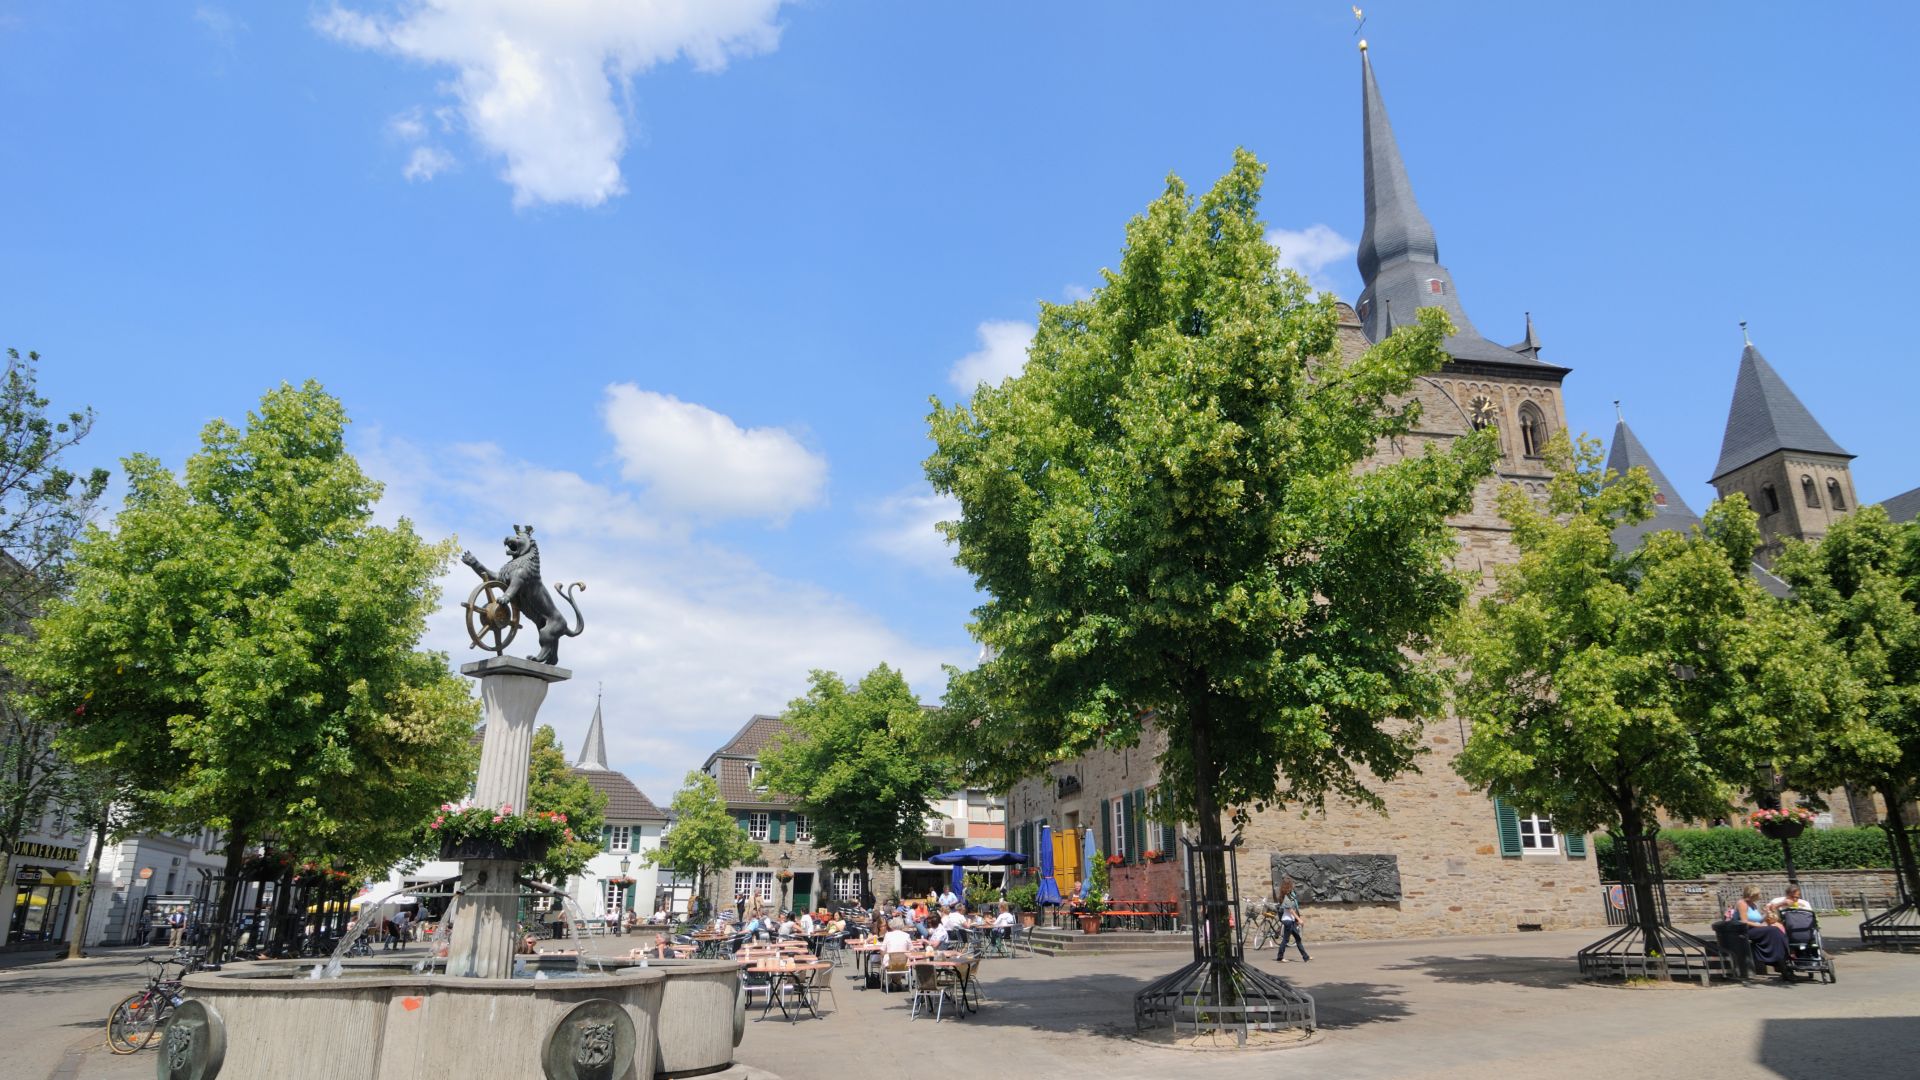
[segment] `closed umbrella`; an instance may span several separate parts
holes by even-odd
[[[1083,895],[1090,895],[1092,887],[1093,869],[1099,854],[1095,842],[1095,837],[1093,828],[1088,828],[1083,831],[1084,839],[1084,854],[1081,881]]]
[[[965,894],[964,868],[962,864],[954,863],[951,873],[950,889],[956,897],[964,900]]]
[[[1038,860],[1039,878],[1037,902],[1044,906],[1051,906],[1060,904],[1062,900],[1055,877],[1052,836],[1050,826],[1043,823],[1040,830]]]

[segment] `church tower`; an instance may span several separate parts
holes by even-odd
[[[1853,457],[1833,440],[1749,339],[1744,346],[1719,459],[1711,481],[1721,497],[1742,492],[1759,516],[1762,544],[1755,560],[1769,568],[1788,537],[1812,542],[1824,536],[1832,522],[1852,511],[1857,506],[1849,465]]]
[[[1526,317],[1524,338],[1514,346],[1501,346],[1482,336],[1464,310],[1449,270],[1440,262],[1436,232],[1416,200],[1364,42],[1362,46],[1364,226],[1356,259],[1364,286],[1356,310],[1359,330],[1366,343],[1377,343],[1415,318],[1420,307],[1435,307],[1445,312],[1455,331],[1442,344],[1451,359],[1439,372],[1420,381],[1417,390],[1424,406],[1417,436],[1420,441],[1442,441],[1478,428],[1497,427],[1502,451],[1496,477],[1477,492],[1474,509],[1455,522],[1463,547],[1462,562],[1488,573],[1493,565],[1512,559],[1505,525],[1495,510],[1494,495],[1501,483],[1517,483],[1535,495],[1544,495],[1551,475],[1544,458],[1546,442],[1567,427],[1560,384],[1570,369],[1543,362],[1531,316]]]

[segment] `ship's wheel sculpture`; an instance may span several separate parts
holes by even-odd
[[[476,586],[463,606],[466,613],[466,626],[473,646],[500,655],[510,645],[521,625],[518,610],[505,599],[505,584],[488,578]]]

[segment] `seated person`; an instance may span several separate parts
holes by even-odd
[[[962,928],[968,923],[963,906],[957,906],[944,912],[940,922],[950,931],[957,928]]]
[[[911,940],[904,922],[897,918],[891,922],[881,942],[881,951],[886,954],[895,952],[904,953],[910,950]]]
[[[1017,918],[1008,903],[1002,903],[1000,912],[995,918],[993,924],[994,929],[1003,932],[1017,926]]]
[[[947,949],[949,942],[949,927],[943,922],[935,923],[927,935],[927,940],[930,947],[935,950]]]
[[[796,924],[798,931],[803,934],[811,934],[815,928],[813,913],[809,910],[801,913]]]
[[[792,912],[787,912],[779,925],[779,934],[783,937],[791,937],[798,936],[800,932],[800,925],[793,919]]]
[[[1763,967],[1770,966],[1776,968],[1784,978],[1792,978],[1784,966],[1786,961],[1785,932],[1776,915],[1763,909],[1759,904],[1760,892],[1758,886],[1748,885],[1733,908],[1732,919],[1741,925],[1756,963]]]
[[[1766,906],[1768,911],[1776,913],[1784,909],[1793,909],[1813,911],[1812,905],[1803,899],[1800,886],[1796,884],[1789,884],[1783,895],[1768,902]]]

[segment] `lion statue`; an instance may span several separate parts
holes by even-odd
[[[514,525],[514,534],[503,541],[509,560],[496,571],[490,570],[470,552],[463,552],[462,561],[484,580],[498,581],[503,587],[502,602],[509,604],[533,622],[538,634],[540,651],[528,659],[548,665],[557,664],[559,642],[562,637],[578,636],[584,630],[584,618],[573,596],[574,591],[585,587],[579,582],[553,589],[571,605],[577,625],[569,627],[552,596],[545,591],[541,575],[539,550],[531,526]]]

